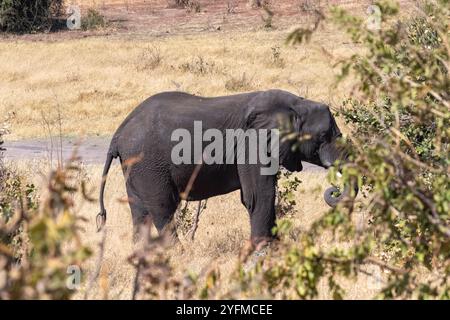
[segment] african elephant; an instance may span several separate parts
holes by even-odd
[[[262,174],[263,163],[248,163],[228,162],[207,164],[203,162],[181,163],[176,164],[173,160],[173,150],[177,143],[172,140],[174,130],[181,128],[186,132],[195,134],[195,121],[201,121],[203,129],[214,128],[225,135],[225,131],[230,129],[243,130],[279,129],[285,133],[288,126],[290,134],[281,136],[278,148],[280,164],[290,171],[302,171],[302,160],[327,168],[331,166],[336,160],[345,158],[345,154],[336,144],[336,139],[340,137],[341,133],[328,107],[324,104],[305,99],[281,90],[269,90],[219,97],[207,98],[179,92],[166,92],[154,95],[143,102],[127,117],[117,130],[112,139],[104,168],[100,194],[100,222],[102,226],[107,218],[103,199],[107,173],[113,159],[119,156],[126,178],[126,187],[135,230],[148,216],[160,233],[168,232],[176,238],[176,232],[172,220],[179,203],[183,196],[190,201],[196,201],[231,192],[239,189],[241,193],[241,201],[250,214],[251,241],[256,244],[273,238],[272,229],[275,224],[275,201],[276,171],[269,174]],[[340,197],[332,198],[332,192],[336,190],[332,188],[326,191],[325,199],[329,205],[334,206],[348,191],[347,189]],[[206,146],[206,142],[202,141],[200,153]],[[185,193],[187,186],[191,186],[188,194]],[[282,138],[293,134],[295,138]]]

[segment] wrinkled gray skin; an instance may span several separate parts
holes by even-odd
[[[160,233],[168,232],[176,238],[173,216],[196,165],[174,165],[171,160],[171,150],[178,142],[171,142],[171,133],[178,128],[186,128],[193,134],[194,121],[202,120],[203,130],[214,127],[225,133],[225,129],[268,129],[279,128],[281,119],[288,122],[291,128],[301,136],[310,136],[310,138],[300,143],[298,148],[292,148],[294,140],[282,141],[280,145],[280,164],[290,171],[302,171],[302,160],[327,168],[332,165],[335,160],[344,157],[343,152],[336,147],[335,141],[341,134],[329,109],[326,105],[308,100],[280,90],[270,90],[213,98],[206,98],[179,92],[166,92],[152,96],[139,105],[124,121],[113,136],[104,170],[100,194],[101,224],[105,223],[106,215],[103,199],[106,177],[113,158],[119,157],[126,177],[126,186],[135,229],[149,217]],[[275,224],[275,195],[276,175],[260,175],[261,164],[217,164],[209,165],[203,164],[190,192],[188,200],[195,201],[221,195],[240,189],[242,202],[249,212],[251,228],[251,239],[255,244],[273,237],[271,230]],[[326,198],[327,203],[334,206],[342,197],[333,198],[330,189]],[[130,167],[128,160],[136,157],[141,159]]]

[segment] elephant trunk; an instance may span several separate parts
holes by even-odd
[[[348,185],[344,188],[343,192],[340,192],[338,188],[334,186],[327,188],[324,193],[324,199],[327,204],[331,207],[336,207],[337,205],[341,200],[350,196],[352,196],[351,191],[351,187],[352,186]],[[356,183],[354,183],[353,185],[354,195],[355,198],[358,193],[358,187]]]
[[[322,167],[329,168],[334,164],[336,160],[340,160],[344,162],[348,161],[349,155],[348,149],[350,145],[340,146],[337,143],[337,139],[341,136],[339,135],[329,143],[325,143],[320,147],[319,152],[319,156]],[[358,186],[356,182],[352,182],[345,186],[343,191],[341,191],[336,187],[334,186],[327,188],[324,194],[324,199],[327,204],[331,207],[336,207],[339,202],[345,198],[352,196],[356,196],[358,192]],[[338,168],[339,173],[342,168]],[[354,194],[352,194],[352,189],[354,190]]]

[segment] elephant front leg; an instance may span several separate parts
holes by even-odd
[[[272,231],[275,224],[276,217],[275,214],[275,190],[276,180],[275,176],[260,175],[259,167],[255,166],[250,166],[242,169],[240,173],[241,185],[241,201],[247,209],[250,215],[251,233],[251,240],[254,246],[258,246],[271,241],[275,237]]]

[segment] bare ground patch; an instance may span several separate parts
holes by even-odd
[[[76,39],[94,36],[115,36],[133,38],[163,37],[173,35],[231,31],[239,30],[245,32],[265,29],[267,13],[263,8],[252,8],[247,0],[230,0],[218,1],[204,0],[196,1],[199,5],[199,12],[189,10],[171,5],[171,1],[164,0],[76,0],[70,3],[80,6],[82,15],[86,13],[89,8],[93,8],[105,17],[108,22],[108,27],[99,30],[79,31],[62,31],[43,34],[37,34],[16,36],[12,35],[1,35],[5,39],[16,39],[42,41],[55,41],[67,39]],[[298,24],[305,25],[313,23],[314,19],[312,12],[316,7],[325,10],[334,5],[350,8],[356,14],[365,14],[367,7],[373,2],[369,0],[360,1],[347,0],[310,1],[308,6],[305,1],[297,0],[292,1],[280,0],[270,2],[270,10],[274,13],[270,29],[286,29]]]

